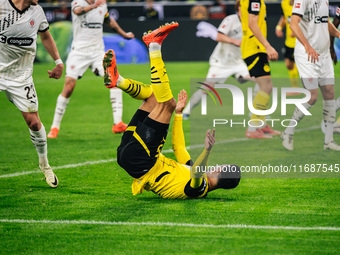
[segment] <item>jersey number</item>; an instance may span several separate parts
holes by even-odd
[[[25,92],[27,90],[26,98],[29,100],[36,97],[35,92],[33,85],[32,84],[30,88],[29,86],[24,87]],[[30,96],[30,92],[32,92],[31,94]]]

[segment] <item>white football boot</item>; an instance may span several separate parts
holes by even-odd
[[[331,150],[340,151],[340,146],[333,141],[329,142],[328,144],[324,144],[324,149],[327,150]]]
[[[59,184],[57,176],[56,176],[52,170],[48,163],[47,165],[43,166],[44,165],[39,165],[39,166],[41,170],[45,176],[45,179],[48,185],[52,188],[56,188],[58,185]]]
[[[293,149],[293,135],[291,134],[287,134],[283,132],[281,135],[282,144],[284,148],[290,151],[294,150]]]

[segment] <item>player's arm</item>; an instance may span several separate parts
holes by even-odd
[[[236,39],[234,39],[220,32],[218,32],[216,39],[217,42],[228,43],[233,44],[239,47],[240,47],[240,46],[242,42],[242,40]]]
[[[49,78],[59,79],[62,75],[63,70],[64,66],[60,58],[60,56],[56,45],[54,40],[52,36],[48,30],[47,30],[43,32],[39,32],[40,37],[43,44],[46,50],[51,57],[52,57],[56,64],[56,66],[52,71],[48,70],[49,76]]]
[[[258,41],[265,47],[269,60],[277,60],[278,58],[278,54],[275,49],[274,49],[263,35],[258,25],[258,15],[253,14],[249,13],[248,16],[249,23],[249,27],[252,32]]]
[[[339,38],[339,33],[340,33],[337,29],[340,23],[340,18],[339,20],[336,16],[333,21],[333,24],[328,21],[329,26],[328,24],[330,35],[330,51],[332,59],[335,65],[337,62],[337,57],[334,48],[334,39],[335,37]],[[333,31],[334,35],[333,35],[331,31]],[[335,28],[335,32],[334,30]]]
[[[283,29],[286,25],[286,21],[284,16],[282,15],[275,29],[275,33],[277,37],[282,38],[284,35],[282,31]]]
[[[100,6],[101,5],[106,3],[106,0],[96,0],[94,4],[83,7],[84,6],[78,6],[74,7],[73,11],[74,13],[75,14],[79,16],[80,15],[82,15]]]
[[[125,39],[134,39],[135,37],[135,35],[131,32],[125,32],[119,25],[116,21],[116,20],[109,16],[109,13],[107,13],[104,20],[105,24],[113,30],[120,35]]]
[[[205,147],[203,151],[199,157],[197,159],[192,167],[191,172],[192,177],[191,179],[190,186],[193,188],[198,188],[201,184],[203,180],[202,177],[204,173],[205,172],[201,171],[201,167],[203,167],[207,166],[210,153],[213,146],[215,142],[215,130],[214,128],[211,132],[210,128],[206,133],[205,143]]]
[[[308,56],[308,62],[309,60],[313,63],[316,63],[314,62],[319,61],[318,57],[319,55],[310,45],[308,41],[305,37],[299,25],[299,23],[301,20],[301,16],[293,13],[292,17],[291,18],[290,27],[296,37],[304,47]]]
[[[182,121],[183,119],[182,112],[186,105],[187,101],[187,94],[185,90],[182,90],[178,95],[178,100],[175,111],[175,115],[172,130],[172,147],[177,160],[179,163],[188,165],[192,165],[191,157],[186,149],[185,144],[185,140],[183,130]]]

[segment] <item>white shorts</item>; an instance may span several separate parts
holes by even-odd
[[[305,88],[309,90],[316,89],[320,86],[329,85],[334,85],[334,69],[332,60],[330,54],[320,55],[319,57],[319,61],[315,63],[311,63],[308,59],[308,55],[304,52],[303,54],[297,54],[299,55],[294,54],[297,67],[303,84]]]
[[[17,82],[9,80],[1,79],[0,77],[0,92],[4,90],[9,101],[16,105],[18,109],[22,112],[37,112],[38,110],[38,100],[33,81],[32,77],[26,81],[22,82]]]
[[[101,51],[94,52],[90,53],[73,50],[69,54],[66,63],[66,76],[76,79],[76,80],[81,78],[88,68],[91,68],[92,72],[103,77],[104,73],[103,65],[102,63],[105,52]]]
[[[237,80],[241,77],[245,77],[249,76],[249,72],[247,66],[244,62],[240,63],[235,65],[225,66],[217,66],[211,65],[210,67],[206,78],[210,81],[212,81],[220,83],[224,83],[230,76],[234,75]]]

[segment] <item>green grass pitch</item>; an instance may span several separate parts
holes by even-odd
[[[340,182],[339,178],[318,179],[244,178],[236,189],[228,191],[220,190],[210,193],[205,200],[164,200],[149,192],[132,197],[131,188],[132,179],[116,164],[116,150],[122,135],[112,133],[112,113],[108,90],[103,86],[102,79],[88,72],[78,82],[65,114],[58,139],[48,140],[48,152],[50,163],[61,182],[57,189],[49,189],[38,169],[38,158],[29,136],[29,131],[19,111],[7,99],[4,93],[0,93],[0,107],[1,111],[0,134],[0,254],[225,254],[338,254],[340,247]],[[233,142],[231,146],[217,146],[218,150],[223,152],[229,162],[235,163],[247,157],[249,163],[264,160],[278,164],[283,162],[288,164],[291,159],[298,161],[296,153],[289,153],[281,148],[279,138],[274,139],[271,152],[263,155],[257,152],[261,146],[266,146],[268,141]],[[46,69],[51,69],[54,65],[35,64],[34,80],[39,100],[39,115],[48,133],[52,121],[57,97],[62,90],[64,79],[49,80]],[[322,151],[322,132],[318,128],[296,134],[297,147],[305,139],[307,147],[298,147],[298,151],[304,150],[301,161],[314,163],[317,159],[339,164],[339,153]],[[189,89],[190,78],[205,77],[209,66],[207,62],[166,63],[174,96],[183,88]],[[119,65],[119,71],[123,76],[149,83],[149,65]],[[124,120],[126,123],[141,103],[124,94]],[[302,128],[319,125],[322,114],[322,102],[320,98],[313,110],[313,118],[301,124]],[[287,77],[287,72],[282,62],[271,63],[273,78]],[[190,124],[187,120],[184,124],[185,135],[189,137]],[[169,134],[164,150],[171,149],[171,138]],[[236,138],[244,138],[244,129],[235,134]],[[335,67],[336,76],[340,79],[340,64]],[[12,177],[12,173],[33,172]],[[340,89],[336,86],[336,95],[340,96]],[[335,138],[339,144],[340,138],[338,134]],[[166,153],[170,157],[174,157],[172,153]],[[293,113],[291,107],[288,116]]]

